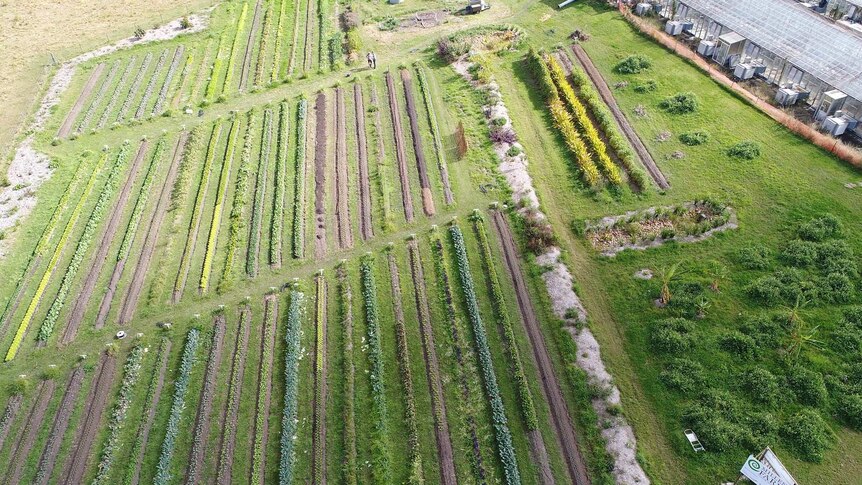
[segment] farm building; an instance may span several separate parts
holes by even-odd
[[[642,14],[651,10],[667,20],[665,31],[671,35],[690,37],[699,54],[731,70],[735,78],[743,80],[758,78],[778,87],[774,96],[777,104],[787,106],[806,101],[822,129],[836,136],[851,132],[862,136],[862,87],[862,33],[849,28],[862,12],[861,0],[838,0],[816,3],[810,5],[786,0],[753,0],[742,2],[731,0],[660,0],[649,5],[639,5],[636,11]],[[827,12],[840,11],[843,25],[814,11],[812,7],[825,8]]]

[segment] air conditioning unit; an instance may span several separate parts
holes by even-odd
[[[653,9],[653,4],[643,2],[636,5],[635,10],[636,15],[640,16],[644,16],[649,14]]]
[[[682,26],[682,30],[685,32],[689,32],[693,29],[694,25],[694,22],[690,20],[686,20],[681,22]]]
[[[842,108],[848,96],[839,90],[831,90],[824,93],[820,102],[820,104],[815,114],[815,119],[821,121],[828,117],[835,115],[836,112]]]
[[[715,53],[716,43],[713,41],[701,40],[698,45],[697,49],[697,53],[705,57],[710,57]]]
[[[754,67],[748,64],[744,63],[739,63],[734,68],[734,76],[741,80],[746,80],[751,79],[754,75],[755,71]]]
[[[790,106],[796,104],[799,98],[799,93],[793,89],[785,88],[781,88],[777,90],[775,97],[775,101],[778,105],[783,106]]]
[[[682,33],[683,29],[683,24],[678,21],[668,21],[665,25],[665,32],[673,36],[676,36]]]
[[[836,137],[844,134],[850,124],[848,118],[835,116],[836,117],[826,117],[821,124],[822,129],[831,135]]]

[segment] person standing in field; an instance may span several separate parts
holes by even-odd
[[[373,54],[372,52],[368,52],[367,57],[368,66],[371,70],[372,69],[374,68],[373,63]]]
[[[377,65],[377,61],[376,54],[373,52],[371,52],[372,69],[376,69]]]

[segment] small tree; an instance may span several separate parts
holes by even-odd
[[[707,274],[710,279],[710,289],[715,292],[720,292],[720,283],[729,277],[729,271],[727,267],[717,260],[713,260],[707,269]]]
[[[192,25],[190,20],[188,16],[185,16],[181,18],[180,23],[180,28],[183,30],[189,29]]]
[[[669,304],[672,298],[672,294],[670,288],[670,284],[676,281],[686,271],[681,271],[680,268],[682,262],[679,261],[668,267],[659,268],[658,273],[662,285],[659,302],[665,305]]]

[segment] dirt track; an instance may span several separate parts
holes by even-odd
[[[314,155],[315,173],[314,181],[315,185],[315,258],[320,259],[326,254],[325,201],[326,184],[327,132],[326,107],[326,96],[322,91],[316,96],[315,107],[316,120],[315,125],[315,151]]]
[[[336,96],[336,135],[335,158],[336,179],[335,184],[335,212],[340,249],[347,249],[353,247],[353,240],[349,210],[348,177],[346,135],[346,112],[344,104],[344,93],[342,88],[338,87],[335,92]]]
[[[63,397],[54,418],[53,424],[40,458],[36,476],[33,483],[42,485],[47,484],[51,476],[58,457],[58,454],[79,394],[82,386],[85,375],[83,367],[79,365],[72,371]]]
[[[415,299],[420,329],[425,365],[435,424],[435,435],[440,471],[441,485],[456,485],[457,481],[444,394],[439,369],[439,364],[435,348],[430,312],[421,259],[417,242],[411,239],[408,245]]]
[[[360,193],[359,206],[360,214],[359,223],[360,235],[364,241],[373,237],[373,228],[371,216],[371,206],[370,185],[368,169],[368,151],[365,118],[366,112],[363,98],[362,87],[360,83],[354,83],[354,111],[358,158],[359,189]]]
[[[405,97],[412,139],[418,170],[423,203],[423,209],[426,215],[431,216],[435,215],[435,210],[425,156],[423,148],[421,134],[418,123],[418,116],[413,91],[412,79],[409,70],[401,70],[401,76]]]
[[[541,382],[544,400],[548,403],[556,437],[566,463],[569,480],[577,485],[587,485],[591,483],[579,447],[566,402],[564,398],[532,303],[520,265],[518,253],[513,236],[504,215],[498,211],[494,211],[492,216],[496,233],[501,244],[506,265],[514,287],[521,316],[530,344]]]
[[[313,411],[312,422],[313,431],[312,438],[312,485],[326,485],[326,412],[327,390],[327,325],[328,321],[327,302],[327,284],[322,275],[318,275],[316,285],[316,309],[315,322],[320,322],[319,326],[316,325],[315,332],[316,347],[314,355],[315,362]]]
[[[213,340],[204,377],[204,384],[201,390],[193,433],[192,448],[190,452],[186,477],[186,483],[193,484],[198,483],[199,475],[203,469],[205,458],[205,453],[209,438],[212,406],[222,355],[226,321],[224,315],[218,315],[215,319]]]
[[[53,379],[41,382],[37,398],[25,424],[20,433],[19,440],[13,443],[13,451],[9,455],[9,466],[5,478],[6,483],[15,484],[19,482],[23,468],[27,461],[28,456],[35,442],[56,387],[56,383]]]
[[[149,222],[142,250],[133,273],[132,280],[119,315],[119,323],[123,325],[128,324],[134,315],[147,272],[154,253],[160,229],[170,202],[170,193],[176,179],[179,161],[184,150],[188,136],[188,132],[183,132],[178,139],[173,151],[172,160],[169,171],[161,190],[156,208]],[[106,320],[120,276],[118,275],[116,279],[112,276],[110,284],[101,304],[96,324],[99,328]],[[126,261],[118,262],[117,268],[121,274]]]
[[[603,99],[610,109],[617,123],[637,154],[650,176],[661,189],[669,189],[669,184],[649,152],[633,129],[616,102],[606,82],[581,46],[576,44],[572,46],[572,51]]]
[[[91,73],[81,93],[73,106],[67,115],[56,136],[61,139],[68,137],[70,134],[75,120],[83,109],[84,105],[90,97],[97,81],[105,67],[105,63],[101,62],[95,67]]]
[[[81,291],[78,295],[61,340],[61,345],[66,345],[74,340],[102,270],[107,260],[107,256],[118,229],[139,170],[147,152],[148,140],[142,140],[119,196],[114,206],[107,224],[103,231],[96,255],[89,269]]]
[[[414,215],[412,199],[410,188],[403,133],[399,108],[394,83],[390,72],[386,72],[385,77],[390,110],[390,116],[393,128],[397,162],[401,188],[402,200],[406,221],[409,223],[414,220]]]
[[[141,424],[138,430],[138,434],[142,445],[136,456],[130,458],[135,459],[135,468],[131,482],[134,485],[138,483],[149,434],[152,428],[163,388],[172,344],[171,341],[166,339],[161,354],[161,358],[157,368],[158,376],[154,387],[147,392],[151,397],[150,401],[146,404],[148,412],[145,419]]]
[[[82,483],[91,454],[92,447],[99,433],[102,416],[106,408],[109,395],[112,388],[117,361],[116,357],[103,354],[102,360],[96,375],[86,402],[84,406],[85,413],[76,429],[76,435],[61,478],[59,483],[70,484]]]
[[[229,399],[223,412],[223,429],[219,446],[217,475],[209,482],[226,485],[231,483],[232,467],[234,458],[238,416],[241,398],[250,330],[251,310],[247,306],[241,310],[239,330],[237,334],[228,392]]]
[[[250,29],[241,70],[239,89],[240,92],[244,91],[247,83],[248,74],[250,66],[254,43],[259,24],[259,13],[262,0],[258,0],[256,3],[252,22]]]

